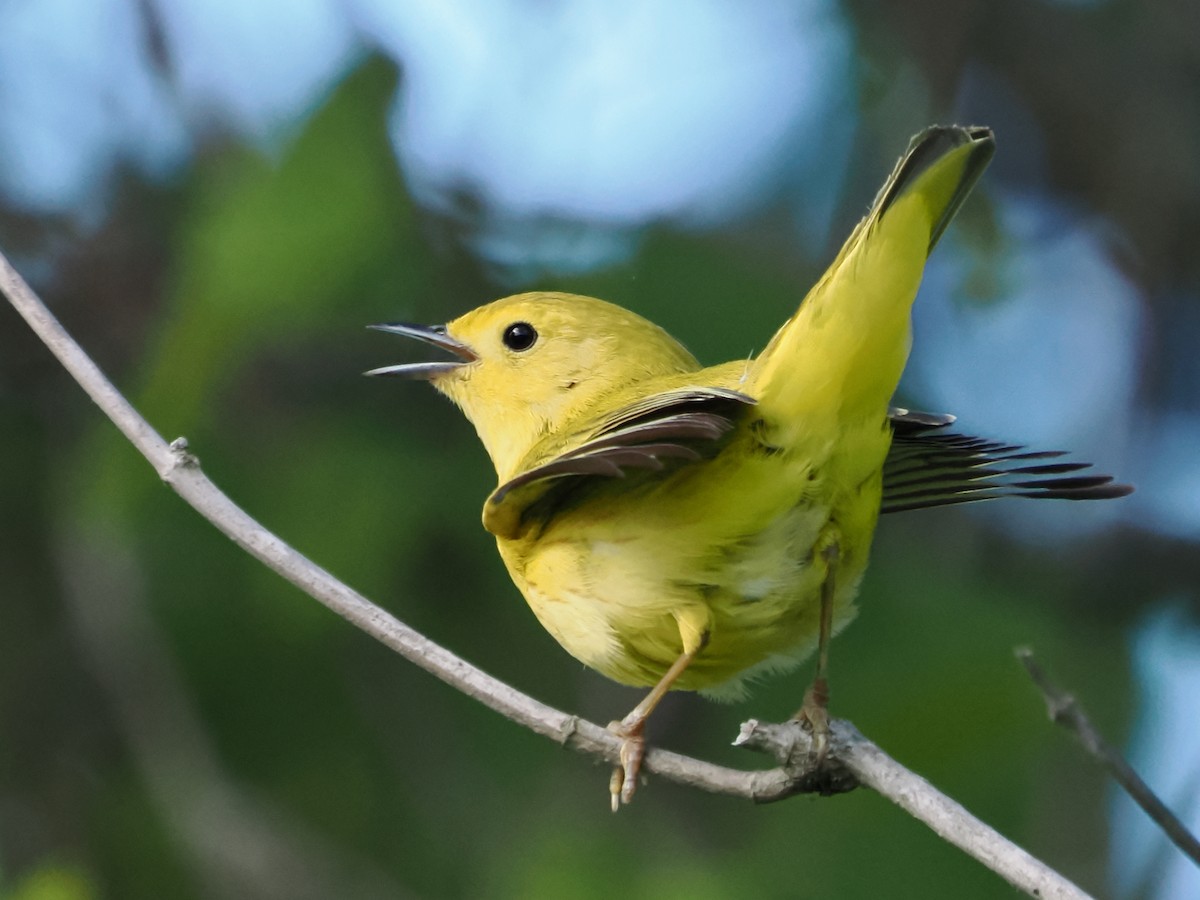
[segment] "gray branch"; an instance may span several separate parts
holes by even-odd
[[[1116,749],[1106,741],[1088,717],[1075,697],[1057,685],[1036,661],[1030,648],[1016,648],[1015,654],[1043,696],[1050,720],[1075,734],[1087,754],[1100,763],[1114,779],[1181,851],[1200,866],[1200,840],[1190,833],[1186,826],[1149,787]]]
[[[261,526],[226,496],[205,475],[182,437],[168,444],[120,394],[27,285],[4,256],[0,254],[0,289],[82,388],[152,465],[161,479],[211,523],[243,549],[329,609],[429,673],[508,718],[574,751],[617,763],[620,741],[603,727],[547,706],[494,678],[421,635],[332,576]],[[808,764],[809,734],[797,723],[770,725],[752,721],[745,724],[735,744],[772,754],[780,764],[771,770],[749,772],[716,765],[657,748],[648,751],[643,769],[666,779],[714,793],[767,802],[810,791],[832,793],[860,783],[880,793],[1021,890],[1039,898],[1087,898],[1082,890],[1011,842],[883,752],[844,720],[833,722],[832,770],[815,773]]]

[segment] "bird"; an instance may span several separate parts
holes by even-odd
[[[817,651],[816,672],[797,717],[812,729],[815,760],[822,762],[828,746],[828,647],[831,636],[850,621],[879,515],[1005,497],[1088,500],[1121,497],[1133,490],[1107,475],[1076,474],[1091,464],[1060,459],[1062,451],[1041,451],[952,431],[953,417],[891,406],[911,345],[911,312],[928,256],[994,154],[995,135],[985,127],[933,126],[916,135],[833,262],[758,356],[706,367],[665,330],[630,310],[599,299],[547,291],[521,293],[491,302],[440,326],[388,323],[369,327],[435,345],[447,358],[379,367],[365,374],[425,380],[457,405],[474,426],[496,470],[498,485],[485,501],[482,518],[513,581],[539,621],[568,653],[611,680],[651,689],[630,713],[608,726],[622,741],[609,787],[613,811],[633,799],[646,749],[645,722],[668,690],[694,690],[718,699],[739,699],[760,676],[792,669]]]

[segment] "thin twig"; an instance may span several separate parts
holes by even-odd
[[[1014,886],[1036,897],[1087,897],[1083,891],[968,812],[959,804],[932,786],[929,782],[900,764],[867,739],[848,721],[836,720],[831,723],[830,757],[864,785],[871,788],[924,823],[940,836],[1004,877]],[[786,771],[791,770],[791,762],[806,755],[812,741],[802,725],[795,721],[778,725],[760,723],[752,720],[744,724],[735,745],[752,747],[773,755]]]
[[[431,674],[508,718],[575,751],[617,763],[620,741],[605,728],[552,708],[498,680],[426,638],[333,577],[261,526],[223,494],[203,473],[181,437],[168,445],[122,396],[67,333],[1,254],[0,289],[74,378],[177,493],[212,524],[257,559],[346,620]],[[834,721],[831,759],[835,761],[834,786],[820,779],[817,791],[844,789],[855,779],[882,794],[1020,889],[1041,898],[1087,898],[1078,887],[1016,846],[884,753],[845,721]],[[806,732],[797,724],[774,726],[753,722],[746,724],[737,744],[774,753],[782,764],[771,770],[747,772],[720,766],[653,747],[648,753],[643,768],[671,781],[709,791],[768,803],[813,788]]]
[[[1015,654],[1043,696],[1050,720],[1074,733],[1088,754],[1100,763],[1129,795],[1180,849],[1200,866],[1200,843],[1184,824],[1149,787],[1121,755],[1103,737],[1090,720],[1075,697],[1054,683],[1034,658],[1032,650],[1026,646],[1015,649]]]

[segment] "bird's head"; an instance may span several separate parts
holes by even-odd
[[[653,323],[618,306],[597,299],[558,293],[536,292],[511,296],[478,308],[443,326],[388,324],[371,327],[421,340],[450,352],[454,360],[394,365],[372,370],[366,374],[399,376],[426,380],[460,407],[477,431],[503,482],[512,476],[532,446],[548,434],[562,434],[598,415],[639,397],[636,385],[652,377],[698,370],[698,363],[682,345]]]

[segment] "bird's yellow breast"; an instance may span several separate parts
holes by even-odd
[[[835,622],[843,625],[853,615],[853,598],[863,571],[879,505],[878,461],[887,450],[887,435],[876,426],[864,471],[876,473],[843,491],[846,478],[837,461],[822,454],[773,454],[755,446],[749,433],[730,444],[718,457],[632,489],[622,479],[516,539],[498,539],[500,552],[513,578],[542,625],[576,658],[616,681],[635,686],[653,685],[680,655],[687,622],[708,633],[706,645],[675,686],[737,697],[743,681],[757,672],[790,668],[804,659],[816,645],[820,592],[829,565],[819,549],[837,542]]]

